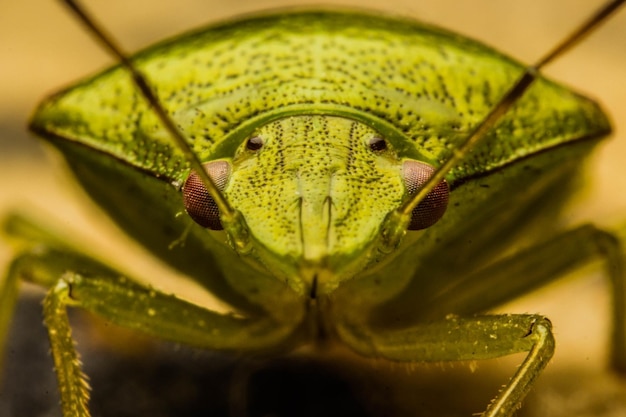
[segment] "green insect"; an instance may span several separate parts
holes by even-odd
[[[308,345],[317,350],[338,343],[362,356],[406,363],[481,360],[523,352],[527,357],[503,390],[486,407],[485,416],[511,416],[553,354],[554,340],[549,319],[535,314],[486,314],[490,309],[549,282],[600,254],[613,287],[614,325],[611,364],[617,372],[626,373],[626,281],[619,238],[589,225],[562,232],[555,221],[574,185],[581,162],[610,130],[608,119],[594,102],[540,76],[499,120],[484,124],[484,134],[471,135],[492,110],[506,111],[500,101],[525,70],[522,65],[474,41],[414,21],[359,12],[298,11],[269,14],[222,23],[159,44],[133,56],[133,65],[145,75],[169,118],[158,117],[159,105],[141,93],[125,68],[117,66],[49,98],[37,110],[30,127],[60,151],[82,186],[128,233],[166,263],[190,277],[232,308],[229,314],[219,313],[141,284],[88,255],[47,230],[16,214],[7,218],[4,231],[17,250],[0,293],[0,339],[5,337],[20,278],[50,289],[43,305],[65,417],[88,415],[88,393],[70,333],[67,307],[80,307],[113,322],[160,338],[206,349],[257,355],[282,355]],[[185,143],[179,144],[171,130],[179,130]]]

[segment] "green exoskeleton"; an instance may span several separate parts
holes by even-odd
[[[81,307],[114,322],[161,338],[208,349],[255,354],[284,354],[308,344],[318,349],[337,342],[365,357],[410,363],[479,360],[525,352],[522,366],[484,412],[486,416],[511,416],[553,354],[554,340],[549,320],[541,315],[486,315],[490,309],[555,279],[576,266],[600,255],[614,289],[612,367],[626,373],[625,282],[619,238],[589,225],[561,231],[555,221],[579,171],[580,162],[611,129],[606,116],[595,103],[541,76],[508,104],[500,101],[524,72],[524,66],[479,43],[415,21],[360,12],[297,11],[276,13],[230,21],[167,41],[132,56],[133,66],[144,74],[168,117],[158,117],[159,104],[147,100],[123,66],[117,66],[47,99],[32,118],[31,129],[57,147],[84,188],[129,234],[174,268],[188,275],[232,308],[232,314],[219,313],[140,284],[18,215],[7,217],[4,231],[17,250],[0,293],[0,337],[6,332],[19,278],[47,287],[44,310],[65,416],[88,416],[88,393],[71,337],[66,311],[69,306]],[[164,127],[170,120],[187,145],[177,144],[175,134]],[[494,108],[500,118],[481,125]],[[485,132],[471,136],[480,125]],[[476,145],[463,144],[475,136]]]

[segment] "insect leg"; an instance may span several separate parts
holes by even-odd
[[[49,291],[44,301],[44,320],[48,330],[52,354],[58,379],[64,417],[85,417],[90,415],[87,406],[89,396],[87,383],[83,375],[68,320],[67,307],[79,307],[104,317],[107,321],[161,338],[188,345],[219,350],[248,351],[261,351],[279,346],[291,335],[301,319],[302,312],[292,312],[293,322],[286,323],[270,317],[249,318],[217,313],[161,292],[138,284],[120,273],[91,258],[55,241],[52,237],[46,239],[46,233],[14,216],[8,223],[30,238],[36,235],[42,237],[43,242],[24,243],[21,252],[12,262],[8,283],[22,279],[47,287]],[[9,230],[14,234],[18,234],[18,230]]]
[[[606,273],[611,285],[613,325],[611,353],[611,367],[621,374],[626,374],[626,272],[624,268],[624,253],[618,236],[590,225],[585,225],[558,235],[547,241],[497,262],[448,288],[432,300],[434,317],[440,317],[449,313],[464,315],[470,315],[483,312],[562,277],[567,273],[599,257],[604,259]]]
[[[0,280],[0,370],[4,369],[3,358],[4,360],[4,351],[7,341],[7,337],[11,321],[19,293],[18,283],[18,275],[9,269],[1,282]]]
[[[352,322],[341,322],[337,328],[338,333],[347,345],[364,356],[385,358],[394,361],[408,362],[457,361],[488,359],[528,351],[526,358],[515,374],[484,412],[482,417],[509,417],[515,412],[535,380],[552,356],[554,351],[554,341],[550,323],[546,318],[536,315],[492,315],[467,318],[452,316],[442,320],[415,326],[407,329],[373,331]]]

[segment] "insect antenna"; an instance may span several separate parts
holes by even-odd
[[[103,29],[92,16],[87,13],[84,7],[74,0],[61,0],[79,19],[96,39],[129,71],[134,83],[148,102],[175,144],[183,153],[186,159],[197,174],[215,202],[220,212],[221,220],[225,227],[229,227],[236,245],[241,248],[247,246],[247,229],[242,216],[238,211],[233,209],[207,172],[187,141],[153,91],[148,80],[138,69],[126,53],[122,49],[108,32]]]
[[[613,0],[602,7],[584,23],[533,65],[527,66],[518,80],[473,130],[468,136],[446,161],[441,165],[416,193],[407,200],[394,212],[390,214],[383,230],[383,238],[384,246],[388,248],[394,248],[406,231],[406,226],[413,210],[444,178],[451,169],[471,151],[473,147],[486,137],[486,134],[496,123],[522,96],[537,78],[542,67],[559,57],[591,33],[622,5],[626,2],[626,0]]]

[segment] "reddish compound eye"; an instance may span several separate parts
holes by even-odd
[[[183,186],[183,199],[186,211],[195,222],[204,227],[214,230],[223,230],[220,220],[220,214],[217,205],[207,190],[198,174],[193,170],[186,180]],[[214,161],[203,164],[206,171],[221,192],[223,191],[230,175],[231,169],[229,162],[224,161]]]
[[[433,225],[442,217],[446,210],[449,196],[449,187],[446,181],[442,180],[439,184],[437,184],[412,212],[412,218],[408,228],[410,230],[419,230],[427,228]],[[435,168],[423,162],[412,160],[406,160],[403,166],[403,177],[409,195],[415,195],[417,192],[435,172]]]

